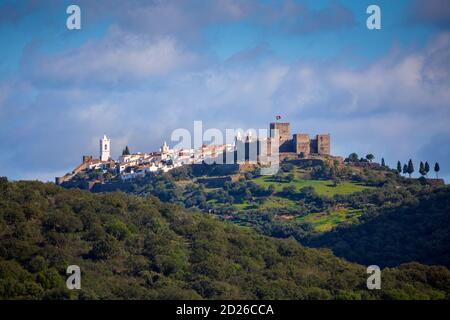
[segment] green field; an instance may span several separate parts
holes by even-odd
[[[262,209],[281,208],[295,208],[297,204],[296,203],[296,202],[289,199],[275,196],[271,196],[271,197],[266,198],[263,203],[258,207]]]
[[[356,223],[360,220],[357,219],[361,216],[362,212],[361,210],[351,209],[341,209],[328,213],[315,213],[307,215],[303,217],[298,218],[299,221],[311,223],[314,227],[314,231],[319,232],[324,232],[328,231],[332,229],[338,225],[344,223]]]
[[[250,203],[246,201],[242,203],[237,203],[233,204],[233,208],[237,209],[238,210],[248,210],[252,208],[254,207],[252,206],[255,206]]]
[[[332,180],[303,179],[300,172],[296,171],[295,173],[295,177],[292,182],[275,181],[272,176],[261,176],[253,179],[252,181],[259,185],[267,188],[272,184],[276,193],[270,197],[260,198],[255,202],[244,201],[243,203],[235,203],[231,206],[237,211],[244,211],[256,209],[270,209],[297,208],[297,202],[279,194],[275,194],[282,191],[285,186],[294,186],[298,192],[305,187],[313,187],[319,196],[323,196],[332,197],[338,194],[343,195],[350,194],[364,190],[375,188],[360,183],[344,181],[335,186],[333,184]],[[214,200],[210,200],[209,203],[215,207],[222,207],[223,205]],[[205,189],[211,191],[215,189]]]
[[[237,211],[242,211],[254,209],[265,209],[280,208],[278,209],[287,208],[296,208],[296,202],[289,199],[275,196],[271,196],[264,199],[262,203],[258,204],[259,203],[252,203],[245,201],[242,203],[234,203],[233,206]],[[214,200],[207,201],[214,206],[219,207],[223,205]]]
[[[291,183],[274,181],[273,180],[272,176],[261,176],[252,180],[258,184],[267,188],[270,184],[274,186],[276,192],[280,192],[285,186],[293,185],[299,190],[304,187],[310,186],[314,188],[316,192],[320,195],[327,196],[331,197],[337,194],[349,194],[367,189],[374,188],[358,183],[345,181],[340,183],[336,186],[333,186],[333,181],[329,180],[323,180],[303,179],[295,178]]]

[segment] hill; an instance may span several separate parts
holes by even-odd
[[[95,194],[79,190],[67,190],[54,185],[35,182],[9,182],[5,179],[0,179],[0,299],[28,298],[33,299],[49,298],[58,299],[104,299],[108,298],[127,299],[314,299],[450,299],[450,273],[446,268],[409,264],[383,270],[382,277],[383,281],[382,290],[368,291],[365,285],[367,275],[364,267],[333,256],[330,251],[305,248],[292,239],[276,239],[260,235],[255,232],[194,211],[187,211],[179,206],[162,203],[152,196],[140,197],[119,193]],[[82,290],[65,290],[65,270],[69,264],[80,265],[82,272]]]
[[[411,179],[403,177],[393,170],[374,163],[330,163],[304,159],[283,161],[280,172],[273,176],[260,176],[258,170],[247,170],[243,172],[217,176],[214,170],[215,166],[205,166],[206,171],[196,172],[188,166],[176,169],[167,174],[146,177],[129,183],[121,190],[140,196],[154,195],[164,202],[175,203],[186,208],[200,210],[241,226],[250,227],[262,234],[279,238],[293,237],[306,246],[330,248],[339,256],[354,262],[387,266],[397,266],[402,263],[416,261],[424,264],[449,266],[450,239],[449,219],[450,205],[445,199],[449,194],[449,188],[441,180],[429,179]],[[436,194],[444,194],[439,199]]]
[[[306,242],[310,246],[331,248],[335,254],[348,260],[365,264],[376,263],[381,266],[395,266],[405,262],[413,261],[433,265],[444,265],[450,268],[450,187],[444,187],[420,192],[417,197],[403,202],[400,206],[393,208],[384,208],[362,216],[362,223],[342,226],[330,232],[313,237]]]

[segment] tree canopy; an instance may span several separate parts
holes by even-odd
[[[227,223],[195,211],[188,211],[176,205],[164,204],[152,196],[139,197],[120,193],[94,194],[87,191],[63,189],[54,185],[35,182],[10,182],[0,180],[0,299],[237,299],[347,299],[350,295],[354,299],[396,299],[401,298],[442,299],[450,297],[450,271],[441,267],[430,267],[414,263],[383,270],[383,286],[381,290],[367,290],[365,286],[367,276],[365,267],[333,256],[330,251],[305,248],[293,239],[276,239],[260,235],[254,231]],[[73,264],[80,266],[82,273],[82,289],[70,291],[65,288],[66,267]]]

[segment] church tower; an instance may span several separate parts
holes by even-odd
[[[110,138],[109,140],[105,134],[101,140],[100,138],[100,160],[102,161],[106,161],[110,160]]]
[[[167,154],[170,150],[169,146],[167,144],[165,140],[161,148],[160,149],[160,150],[162,154]]]

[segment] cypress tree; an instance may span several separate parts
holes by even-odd
[[[414,171],[414,166],[412,161],[411,158],[408,162],[407,168],[407,172],[409,176],[410,179],[411,177],[411,176]]]
[[[407,174],[408,170],[407,164],[404,164],[403,169],[403,174]]]
[[[438,162],[436,162],[434,168],[434,170],[436,174],[436,178],[438,179],[438,172],[440,171],[440,167]]]
[[[426,175],[425,174],[425,171],[423,162],[421,161],[420,163],[419,172],[421,175],[422,176]]]
[[[397,171],[400,175],[402,172],[402,168],[401,163],[399,160],[397,163]]]
[[[428,162],[425,162],[424,170],[425,172],[425,174],[427,177],[430,170],[430,167]]]
[[[130,155],[130,151],[128,146],[127,145],[123,151],[122,150],[122,155]]]

